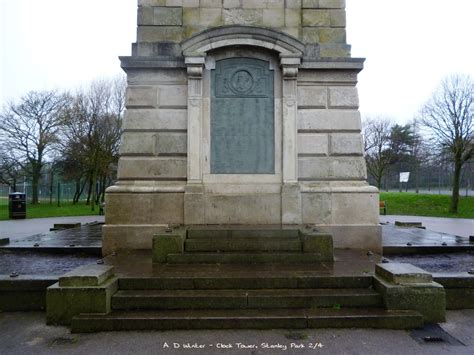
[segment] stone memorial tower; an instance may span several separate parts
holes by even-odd
[[[137,41],[132,48],[132,56],[119,58],[128,78],[128,86],[117,182],[107,190],[103,247],[104,255],[119,249],[150,249],[153,235],[164,224],[205,225],[243,225],[294,226],[308,224],[332,233],[335,247],[381,250],[381,233],[378,224],[378,190],[367,184],[356,86],[358,73],[363,69],[364,59],[351,58],[350,47],[346,42],[345,0],[138,0],[138,18]]]

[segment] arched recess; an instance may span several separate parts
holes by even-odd
[[[202,32],[182,42],[181,45],[187,66],[188,80],[188,153],[187,192],[191,192],[195,196],[204,191],[198,187],[203,185],[202,157],[203,145],[202,139],[203,121],[203,73],[207,52],[224,47],[233,46],[257,47],[273,51],[278,54],[281,68],[282,92],[282,156],[281,172],[283,188],[291,188],[298,185],[297,176],[297,126],[296,122],[297,114],[297,75],[305,47],[304,43],[287,34],[270,29],[239,25],[214,28]],[[299,223],[300,213],[289,214],[282,211],[282,223]],[[191,217],[192,213],[187,213],[186,202],[185,203],[185,223],[200,224],[202,219]]]

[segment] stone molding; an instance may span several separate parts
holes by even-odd
[[[281,54],[290,54],[302,56],[305,50],[305,44],[299,40],[289,35],[282,32],[270,29],[250,26],[232,25],[234,26],[223,26],[206,30],[182,42],[181,47],[185,56],[193,55],[193,53],[202,53],[210,50],[232,45],[244,45],[261,47],[277,51]]]

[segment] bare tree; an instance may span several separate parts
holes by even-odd
[[[1,140],[4,150],[8,152],[9,159],[22,168],[32,178],[32,204],[38,203],[38,186],[41,175],[41,171],[48,155],[57,139],[57,134],[62,124],[61,112],[67,101],[67,96],[55,91],[31,91],[21,98],[18,103],[12,102],[8,103],[6,108],[0,115],[0,122]]]
[[[363,124],[364,148],[368,173],[375,179],[377,187],[380,189],[382,180],[387,169],[391,164],[393,157],[393,152],[390,148],[391,140],[392,123],[389,119],[380,117],[366,119]]]
[[[121,133],[121,121],[124,108],[125,82],[122,77],[114,79],[94,81],[87,90],[78,91],[73,97],[70,104],[64,113],[65,121],[65,128],[62,134],[61,147],[62,156],[60,164],[65,169],[64,173],[76,181],[76,195],[74,200],[76,203],[83,190],[87,188],[87,204],[91,204],[93,209],[99,201],[103,199],[107,180],[111,175],[111,168],[118,159],[118,150]]]
[[[464,163],[472,157],[474,152],[472,143],[474,138],[474,81],[470,76],[464,75],[454,75],[442,81],[441,85],[432,96],[428,102],[422,107],[422,122],[424,126],[428,128],[432,135],[433,140],[440,150],[448,152],[451,156],[454,165],[453,184],[450,212],[457,213],[458,209],[460,181],[461,173]]]

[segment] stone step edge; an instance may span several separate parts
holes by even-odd
[[[187,252],[183,254],[168,254],[167,258],[167,262],[171,264],[200,264],[229,263],[240,263],[244,262],[255,263],[281,262],[284,263],[304,263],[326,261],[331,261],[319,253],[289,252],[270,252],[225,252],[215,253],[193,252]]]
[[[343,309],[337,310],[320,309],[316,310],[303,310],[291,316],[282,314],[281,310],[267,309],[263,313],[260,309],[254,316],[248,311],[243,313],[239,311],[240,315],[233,314],[227,310],[203,310],[200,315],[192,315],[187,311],[142,311],[138,312],[114,311],[108,314],[82,314],[73,318],[71,328],[72,333],[126,330],[144,330],[148,329],[161,330],[192,329],[277,329],[336,328],[374,328],[397,329],[410,329],[423,327],[423,318],[421,314],[415,311],[390,311],[380,308],[370,308],[368,314],[363,313],[368,309],[357,309],[357,313],[352,309]]]
[[[194,289],[198,290],[241,289],[256,289],[257,284],[259,289],[306,289],[317,288],[321,289],[330,288],[336,289],[341,288],[367,288],[372,287],[373,279],[372,275],[346,276],[313,276],[297,275],[287,276],[262,275],[246,277],[238,276],[215,277],[211,276],[179,277],[158,277],[141,278],[131,277],[119,278],[119,290],[135,290],[139,289],[146,290],[161,290],[165,289],[172,290],[189,290]]]

